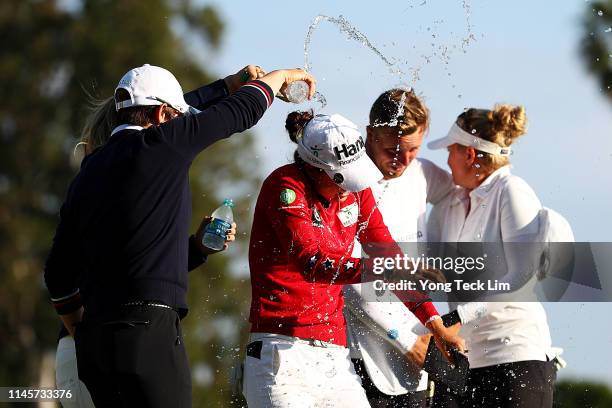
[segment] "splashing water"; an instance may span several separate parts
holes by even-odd
[[[356,41],[372,50],[390,69],[391,73],[395,73],[399,74],[402,72],[397,68],[393,68],[397,63],[392,62],[384,55],[370,42],[368,38],[341,15],[337,18],[332,17],[320,14],[315,17],[308,29],[304,44],[304,48],[305,70],[309,72],[312,67],[309,61],[309,49],[312,35],[322,20],[327,21],[337,26],[342,33],[346,34],[348,38]]]
[[[304,42],[304,67],[305,71],[311,71],[312,65],[309,59],[312,36],[322,21],[326,21],[334,25],[349,38],[370,49],[384,64],[388,68],[390,73],[403,78],[405,74],[400,66],[402,62],[386,56],[376,47],[372,44],[366,36],[341,15],[336,18],[319,14],[312,21],[309,27]],[[413,84],[420,80],[420,72],[425,64],[430,64],[435,57],[439,58],[444,64],[447,71],[454,49],[461,49],[465,54],[470,45],[476,41],[471,20],[471,7],[468,0],[462,0],[462,8],[464,9],[467,27],[465,37],[461,38],[456,45],[450,45],[441,44],[437,34],[431,34],[434,41],[431,45],[433,50],[430,55],[420,55],[424,63],[413,65],[407,62],[403,66],[407,65],[411,80],[409,83]],[[367,228],[371,217],[388,190],[389,182],[384,182],[383,189],[375,200],[376,204],[370,213],[365,216],[363,221],[359,223],[356,233],[357,236]],[[407,97],[406,90],[402,95],[397,107],[397,112],[392,120],[386,123],[375,123],[373,127],[386,126],[393,127],[397,126],[403,117],[405,101]],[[323,94],[316,92],[313,99],[318,102],[324,107],[328,104]],[[341,272],[339,266],[334,272],[327,292],[331,296],[330,289]],[[305,311],[314,307],[315,287],[311,286],[312,305],[305,305]],[[434,23],[434,30],[445,22],[437,19]],[[403,135],[399,132],[397,150],[399,156],[399,138]],[[423,0],[419,5],[424,6],[427,2]],[[358,207],[361,208],[361,204],[358,199]]]
[[[407,90],[401,93],[403,94],[397,104],[397,111],[392,120],[388,122],[375,122],[371,127],[394,127],[399,125],[400,120],[404,115],[404,109],[405,103],[407,96],[407,92],[411,92]],[[397,147],[399,148],[399,144]]]

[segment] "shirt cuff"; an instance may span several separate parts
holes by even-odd
[[[196,241],[195,235],[191,235],[189,238],[189,247],[188,266],[188,270],[190,271],[196,268],[206,262],[208,255],[202,253]]]
[[[421,302],[411,309],[410,309],[413,314],[418,318],[424,326],[429,320],[433,316],[439,315],[438,311],[432,302],[428,300],[429,301]]]
[[[264,82],[259,80],[253,80],[242,86],[245,87],[249,87],[254,88],[260,91],[262,96],[265,98],[267,107],[271,106],[274,100],[274,95],[271,88]]]
[[[418,336],[410,330],[405,330],[393,328],[387,331],[387,336],[398,350],[404,354],[412,349],[418,338]]]
[[[82,306],[82,302],[79,289],[76,289],[75,291],[68,295],[56,297],[52,297],[51,300],[56,311],[60,315],[66,315],[71,313],[77,310]]]

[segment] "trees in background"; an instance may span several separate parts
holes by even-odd
[[[591,73],[593,73],[598,81],[602,92],[612,103],[612,0],[602,0],[598,1],[585,3],[586,12],[586,16],[584,20],[584,31],[581,46],[581,51],[584,62]]]
[[[176,75],[186,91],[213,80],[201,61],[221,46],[224,24],[214,8],[190,0],[84,0],[80,1],[28,0],[0,0],[0,96],[0,243],[0,385],[37,385],[43,352],[54,349],[60,322],[50,304],[41,274],[58,218],[58,212],[70,181],[79,169],[72,152],[88,109],[88,94],[100,98],[111,96],[118,80],[128,69],[147,63],[166,67]],[[194,406],[226,406],[229,400],[228,371],[239,340],[235,327],[244,326],[249,284],[229,273],[229,258],[244,255],[244,245],[230,250],[229,254],[213,256],[206,265],[190,274],[190,303],[193,309],[185,321],[185,332],[194,375]],[[194,231],[202,216],[208,214],[222,202],[222,191],[231,194],[236,203],[236,216],[240,231],[249,231],[250,194],[256,191],[259,183],[256,158],[253,154],[252,137],[247,133],[219,143],[208,149],[193,163],[191,174],[194,211],[192,226]],[[247,237],[241,234],[239,238],[244,244]]]
[[[603,408],[612,407],[612,390],[604,384],[594,383],[585,381],[571,380],[562,380],[557,383],[555,388],[554,403],[553,408]]]

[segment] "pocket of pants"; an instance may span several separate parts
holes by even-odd
[[[101,325],[104,326],[124,326],[133,327],[142,326],[146,326],[150,324],[149,320],[124,319],[123,319],[119,319],[121,320],[115,320],[106,322]]]

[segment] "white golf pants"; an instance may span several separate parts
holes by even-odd
[[[327,343],[274,334],[260,333],[252,333],[247,350],[247,354],[244,366],[244,381],[243,392],[250,408],[337,408],[341,407],[360,408],[370,407],[359,378],[356,374],[350,359],[348,348]]]

